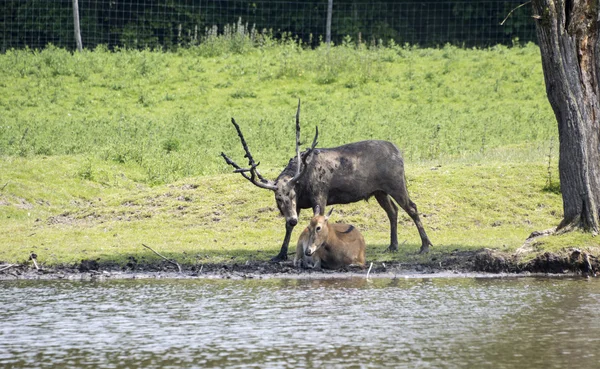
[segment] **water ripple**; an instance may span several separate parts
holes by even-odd
[[[184,367],[273,368],[358,367],[456,368],[463,367],[492,368],[562,368],[577,360],[579,366],[597,367],[600,359],[596,352],[600,338],[600,282],[577,279],[402,279],[366,281],[358,278],[335,280],[273,280],[255,281],[189,280],[147,280],[94,282],[32,281],[0,282],[0,367],[22,368],[87,367],[118,368],[180,368]]]

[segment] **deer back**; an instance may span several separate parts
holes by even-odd
[[[363,236],[354,226],[347,224],[337,223],[335,224],[329,224],[329,231],[328,239],[325,244],[316,251],[314,258],[320,260],[322,267],[330,269],[336,269],[353,264],[357,265],[364,266],[365,262],[365,244]]]

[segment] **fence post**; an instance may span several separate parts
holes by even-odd
[[[80,53],[82,50],[82,42],[80,30],[79,13],[78,4],[78,0],[73,0],[73,6],[74,28],[74,32],[77,49]]]
[[[326,29],[326,43],[329,45],[331,41],[331,32],[332,14],[333,0],[328,0],[327,18]]]

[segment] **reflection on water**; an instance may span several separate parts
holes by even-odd
[[[549,368],[600,367],[600,282],[596,279],[485,279],[467,278],[439,279],[376,279],[368,282],[358,278],[325,280],[129,280],[97,282],[21,281],[0,282],[0,368],[92,368],[271,367],[275,368],[332,367],[483,368]]]

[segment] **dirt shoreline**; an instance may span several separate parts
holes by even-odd
[[[459,252],[452,252],[435,261],[416,264],[393,262],[367,262],[367,268],[363,269],[353,267],[334,271],[325,270],[319,271],[301,269],[293,267],[292,262],[273,263],[264,261],[250,261],[244,264],[228,263],[192,265],[181,265],[182,273],[178,272],[177,266],[165,261],[149,264],[141,264],[122,266],[90,260],[83,260],[75,265],[62,265],[37,269],[32,263],[18,264],[10,267],[6,264],[0,265],[0,280],[97,280],[120,279],[170,278],[258,279],[273,278],[307,279],[328,278],[393,278],[479,276],[495,277],[529,275],[572,275],[595,276],[598,269],[599,255],[592,255],[577,249],[567,249],[559,253],[543,253],[526,262],[521,261],[518,255],[507,254],[488,249],[482,249],[477,251]]]

